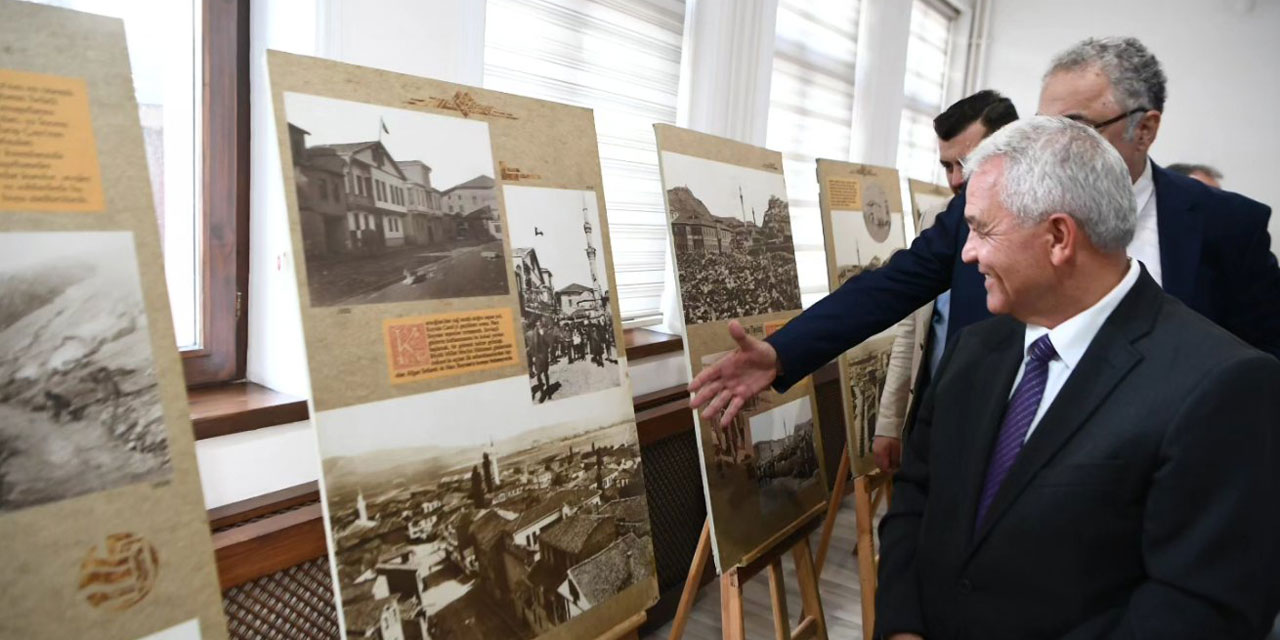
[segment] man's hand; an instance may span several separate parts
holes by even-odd
[[[923,636],[917,634],[911,633],[899,633],[893,635],[888,638],[888,640],[924,640]]]
[[[881,472],[890,473],[897,470],[901,462],[902,445],[901,439],[887,436],[874,436],[872,449],[874,456],[875,463]]]
[[[728,328],[731,336],[738,345],[737,349],[702,371],[689,385],[689,391],[695,393],[691,403],[693,408],[704,408],[700,415],[705,419],[711,419],[723,410],[720,420],[721,424],[728,424],[747,401],[769,386],[777,375],[778,358],[775,349],[768,343],[749,336],[737,321],[731,321]]]

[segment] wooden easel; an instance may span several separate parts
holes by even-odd
[[[876,471],[869,474],[855,478],[852,492],[855,497],[855,512],[857,532],[855,553],[858,557],[863,629],[870,630],[874,628],[875,608],[875,594],[877,586],[877,555],[874,548],[873,518],[882,501],[891,500],[892,486],[892,475]],[[837,514],[845,496],[851,461],[847,446],[842,455],[819,541],[815,562],[817,576],[821,575],[828,552]]]
[[[720,578],[722,625],[722,637],[726,640],[745,640],[743,584],[764,570],[768,568],[775,635],[776,640],[804,640],[812,638],[827,640],[828,636],[818,585],[818,577],[808,541],[817,524],[817,509],[796,528],[746,564],[726,571]],[[709,520],[704,523],[668,639],[681,640],[700,584],[703,570],[711,554]],[[783,581],[782,557],[789,549],[792,553],[804,611],[795,630],[791,630]]]
[[[613,628],[597,637],[596,640],[639,640],[639,627],[647,620],[647,612],[641,611],[621,623]]]

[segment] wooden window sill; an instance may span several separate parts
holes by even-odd
[[[625,350],[628,360],[633,363],[638,360],[668,353],[679,352],[683,350],[683,342],[680,336],[642,328],[624,329]]]
[[[206,439],[307,420],[309,416],[306,399],[277,392],[251,382],[240,382],[188,390],[191,415],[196,440]]]

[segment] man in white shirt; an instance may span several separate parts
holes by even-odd
[[[908,439],[889,512],[882,522],[876,636],[896,640],[917,638],[1261,638],[1280,604],[1273,576],[1280,572],[1280,518],[1273,506],[1280,502],[1280,361],[1254,349],[1164,293],[1139,260],[1127,256],[1140,219],[1133,196],[1131,168],[1099,133],[1061,117],[1036,116],[1011,124],[984,141],[969,158],[965,222],[970,230],[961,256],[983,276],[987,309],[998,317],[974,324],[951,338]]]

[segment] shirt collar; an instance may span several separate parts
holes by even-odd
[[[1141,215],[1147,203],[1154,194],[1153,167],[1152,162],[1148,156],[1145,161],[1145,167],[1143,172],[1138,179],[1132,186],[1136,204],[1138,215]]]
[[[1028,353],[1032,342],[1047,333],[1057,353],[1057,359],[1066,364],[1069,370],[1073,370],[1106,320],[1136,283],[1141,271],[1138,260],[1129,259],[1129,270],[1119,283],[1092,306],[1061,323],[1051,330],[1041,326],[1029,324],[1025,327],[1024,354]]]

